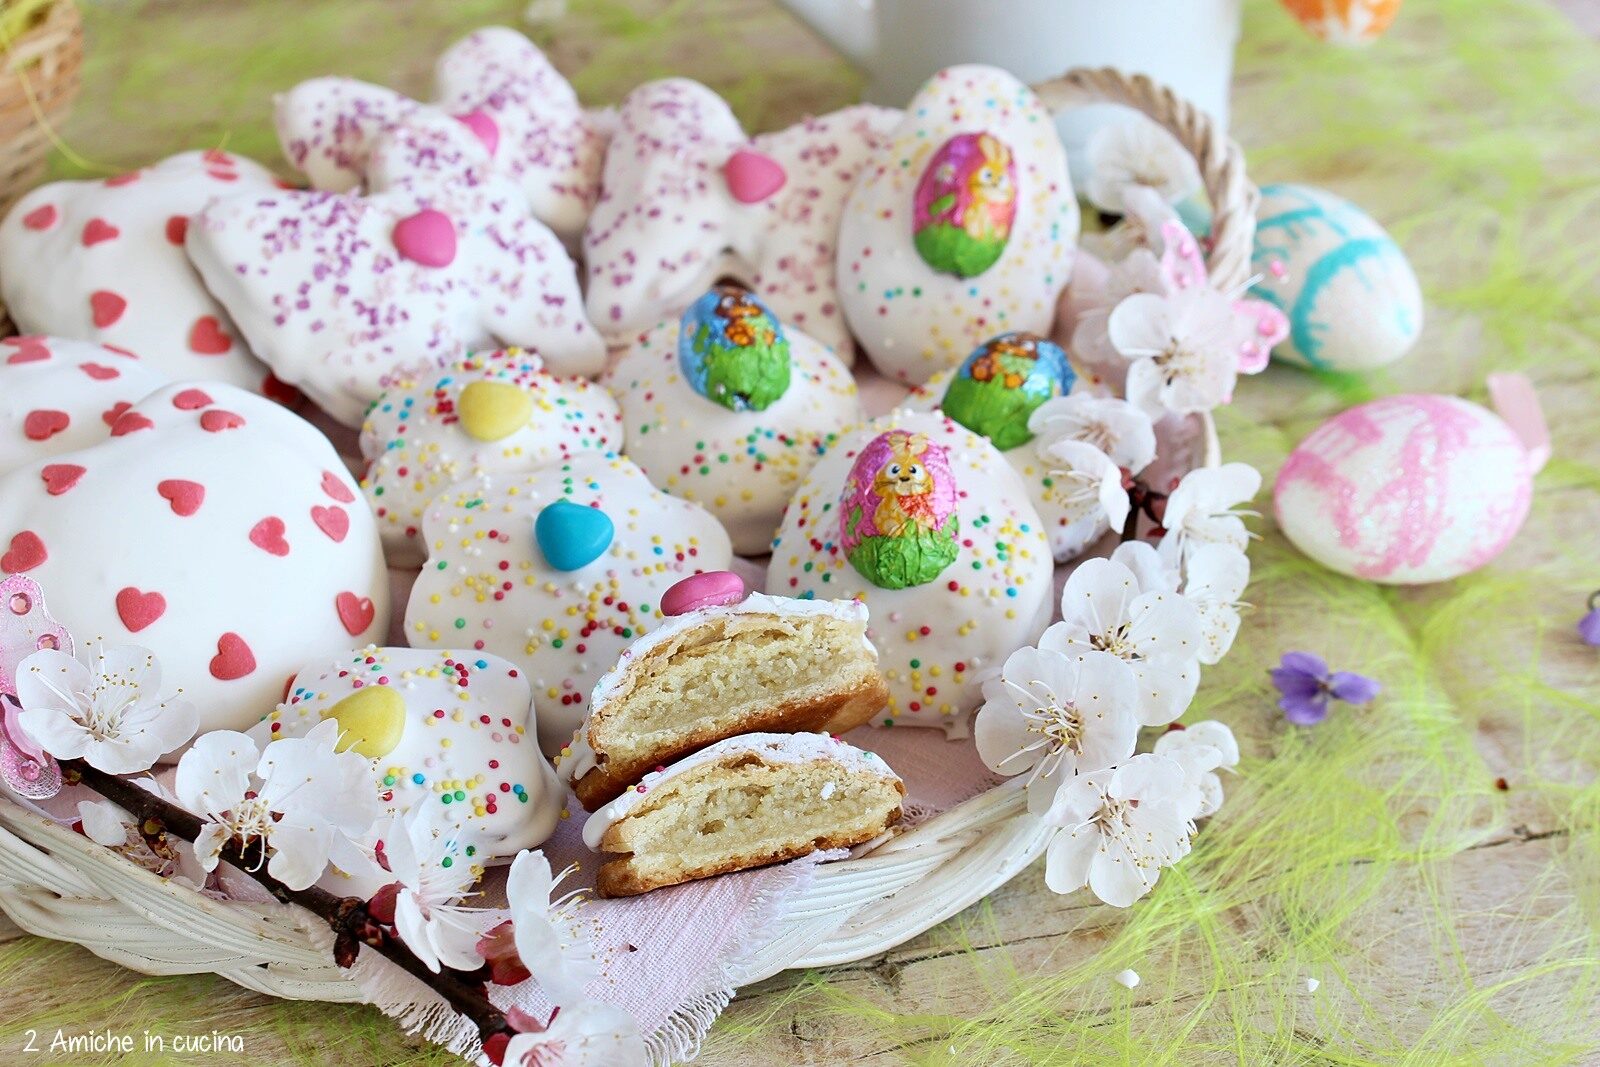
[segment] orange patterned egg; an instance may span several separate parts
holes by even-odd
[[[1282,0],[1285,7],[1316,37],[1336,44],[1351,45],[1368,43],[1382,34],[1393,21],[1400,7],[1401,0]]]

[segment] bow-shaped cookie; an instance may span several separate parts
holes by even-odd
[[[520,190],[491,166],[487,150],[465,125],[442,115],[418,112],[376,140],[367,162],[367,194],[294,191],[217,200],[189,229],[188,250],[207,285],[227,308],[252,347],[284,379],[300,386],[335,418],[354,427],[393,371],[433,365],[473,349],[504,344],[536,349],[556,373],[588,375],[601,369],[605,346],[585,318],[574,267],[556,236],[529,213]]]
[[[835,246],[841,210],[857,175],[884,145],[899,113],[863,105],[807,120],[786,130],[748,138],[726,103],[708,88],[684,78],[649,83],[633,91],[619,108],[618,125],[606,161],[601,194],[584,235],[590,318],[611,342],[619,342],[680,311],[722,277],[733,277],[757,293],[777,315],[850,359],[854,349],[839,311],[835,282]]]

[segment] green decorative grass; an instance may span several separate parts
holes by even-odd
[[[712,1033],[708,1056],[784,1063],[841,1044],[874,1062],[999,1067],[1015,1064],[1532,1065],[1593,1063],[1600,1034],[1600,657],[1578,645],[1570,629],[1600,574],[1600,51],[1540,0],[1409,0],[1390,36],[1364,52],[1315,44],[1271,0],[1247,0],[1234,119],[1257,179],[1306,181],[1348,196],[1390,227],[1423,279],[1430,317],[1417,351],[1396,366],[1362,378],[1276,368],[1246,383],[1220,421],[1224,452],[1274,473],[1290,447],[1327,415],[1371,396],[1424,389],[1482,398],[1486,372],[1520,368],[1535,376],[1550,414],[1557,457],[1539,478],[1532,519],[1508,555],[1484,571],[1430,590],[1390,590],[1342,578],[1306,562],[1261,518],[1249,617],[1232,656],[1206,674],[1191,718],[1220,717],[1239,734],[1246,756],[1222,813],[1199,833],[1194,855],[1129,912],[1038,893],[1038,870],[886,960],[766,985],[736,1002]],[[272,158],[267,93],[333,69],[422,90],[435,50],[468,25],[515,18],[522,4],[302,0],[288,23],[279,3],[90,6],[90,80],[66,139],[88,159],[118,167],[196,144],[218,143]],[[0,1048],[15,1048],[26,1028],[245,1029],[252,1062],[434,1064],[449,1058],[407,1040],[376,1012],[306,1004],[267,1005],[212,978],[147,980],[60,945],[29,939],[0,945]],[[591,101],[609,101],[643,78],[687,71],[725,92],[754,129],[848,101],[859,82],[756,0],[575,0],[559,27],[535,31]],[[1307,648],[1383,680],[1381,700],[1302,731],[1281,722],[1264,671],[1287,649]],[[1128,991],[1109,977],[1131,966],[1144,981]]]

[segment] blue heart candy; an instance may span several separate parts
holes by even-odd
[[[534,531],[537,544],[551,567],[564,572],[581,569],[601,556],[610,545],[614,537],[614,524],[603,511],[560,499],[543,508],[537,517]]]

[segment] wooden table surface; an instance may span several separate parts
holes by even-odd
[[[1095,956],[1113,935],[1122,917],[1077,895],[1049,893],[1037,866],[958,918],[881,956],[815,976],[783,975],[742,991],[706,1044],[699,1062],[708,1065],[950,1063],[946,1035],[1010,984],[984,975],[1054,974]],[[150,58],[174,35],[190,43],[236,39],[246,31],[273,36],[268,52],[290,67],[354,73],[422,94],[435,51],[466,27],[515,18],[522,4],[476,0],[426,12],[420,0],[305,3],[303,18],[326,33],[282,32],[262,22],[264,4],[169,0],[130,12],[115,3],[93,11],[90,42],[99,57],[65,138],[92,161],[125,165],[214,139],[217,129],[238,129],[229,146],[266,158],[272,147],[258,115],[263,102],[239,95],[226,79],[184,78]],[[662,0],[579,3],[540,38],[589,100],[615,99],[614,85],[685,71],[727,92],[751,128],[768,128],[849,101],[859,81],[815,40],[763,0],[718,0],[701,11]],[[430,1052],[395,1041],[378,1050],[339,1044],[340,1009],[278,1004],[209,979],[148,980],[127,974],[68,945],[41,954],[16,931],[0,927],[0,1035],[43,1024],[93,988],[108,1017],[136,1027],[139,1019],[191,1016],[195,1029],[251,1030],[249,1062],[395,1062],[435,1062]],[[1464,917],[1454,929],[1457,959],[1487,988],[1550,956],[1551,946],[1536,935],[1507,942],[1504,917],[1535,918],[1573,907],[1577,890],[1544,891],[1554,852],[1567,848],[1574,824],[1511,792],[1477,843],[1444,860],[1439,880]],[[1414,921],[1409,898],[1399,898],[1366,929],[1362,952],[1380,946],[1389,959],[1417,961],[1384,970],[1389,986],[1365,990],[1370,1001],[1398,1005],[1389,1026],[1399,1046],[1431,1025],[1429,961],[1436,959],[1438,931]],[[1308,376],[1276,368],[1240,392],[1241,411],[1229,425],[1243,439],[1252,423],[1304,427],[1341,405],[1338,392]],[[1561,488],[1561,507],[1545,507],[1517,544],[1520,564],[1537,568],[1600,528],[1600,484]],[[1514,777],[1528,766],[1529,725],[1525,717],[1484,714],[1477,721],[1476,747],[1490,774]],[[1594,657],[1572,643],[1546,641],[1537,651],[1553,683],[1600,709]],[[1272,641],[1316,605],[1264,605],[1248,621],[1240,643]],[[1271,144],[1294,125],[1292,115],[1239,110],[1235,131],[1247,146]],[[1593,410],[1596,391],[1587,379],[1583,387],[1545,391],[1557,429]],[[893,1017],[927,1020],[918,1037],[884,1037],[886,1029],[859,1024],[862,1001]],[[1402,384],[1457,390],[1474,386],[1462,371],[1407,367]],[[1567,1056],[1538,1062],[1597,1063],[1594,1028],[1577,1027]],[[1585,31],[1600,35],[1600,0],[1556,0]],[[1216,1027],[1215,1062],[1236,1062],[1227,1049],[1236,1021],[1196,1018],[1198,1032]],[[653,17],[697,27],[650,48]],[[1600,469],[1600,443],[1565,441],[1586,469]],[[363,34],[363,19],[393,47],[353,51],[346,42]],[[1424,590],[1398,597],[1399,608],[1425,614],[1434,592]],[[831,1011],[841,998],[856,998],[854,1015]],[[1262,522],[1268,548],[1283,548],[1269,521]],[[1133,993],[1131,1020],[1152,1011]],[[1294,1062],[1370,1062],[1333,1055]],[[1542,638],[1508,632],[1508,644]],[[197,1055],[182,1063],[234,1062]],[[0,1052],[2,1063],[36,1062]],[[1417,902],[1437,888],[1418,884]],[[1354,161],[1349,180],[1363,180]]]

